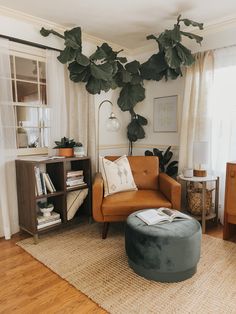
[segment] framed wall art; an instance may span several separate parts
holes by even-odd
[[[153,115],[154,119],[153,123],[154,127],[154,132],[177,132],[178,130],[178,121],[177,117],[178,113],[178,96],[176,95],[172,95],[174,96],[169,96],[154,98],[154,106]]]

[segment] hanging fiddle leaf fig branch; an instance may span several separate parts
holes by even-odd
[[[181,15],[178,15],[177,22],[172,30],[166,30],[157,37],[154,35],[148,35],[147,40],[154,39],[158,45],[158,52],[154,54],[145,62],[141,65],[137,60],[127,63],[127,58],[118,56],[122,50],[115,52],[107,43],[103,43],[93,54],[88,57],[82,53],[81,28],[77,27],[64,32],[64,36],[53,30],[48,30],[43,27],[40,31],[41,35],[46,37],[52,34],[64,40],[65,47],[58,57],[59,61],[64,64],[68,63],[68,69],[70,73],[70,79],[74,82],[84,82],[86,86],[86,90],[91,94],[100,94],[102,90],[106,92],[112,89],[121,88],[120,94],[117,103],[122,111],[129,111],[132,119],[127,127],[127,136],[130,142],[130,152],[132,155],[132,146],[134,142],[145,137],[145,132],[143,126],[147,125],[147,119],[134,111],[135,105],[145,99],[145,89],[143,80],[153,80],[158,81],[163,78],[167,79],[175,79],[182,74],[181,68],[192,65],[195,60],[190,50],[182,44],[182,35],[194,40],[200,44],[203,39],[201,36],[180,30],[181,23],[187,26],[198,27],[201,31],[204,25],[188,19],[181,19]]]

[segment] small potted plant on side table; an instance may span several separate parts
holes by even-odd
[[[69,157],[73,157],[74,155],[74,151],[73,149],[76,145],[76,141],[75,143],[74,139],[70,139],[66,137],[62,137],[60,141],[55,141],[56,146],[53,148],[58,149],[58,155],[60,156]]]

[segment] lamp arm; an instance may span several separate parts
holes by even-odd
[[[99,172],[99,136],[100,120],[100,110],[103,104],[106,102],[110,103],[111,107],[113,107],[113,103],[112,102],[108,100],[106,100],[102,101],[99,105],[98,110],[97,127],[97,146],[96,144],[97,152],[97,172]]]

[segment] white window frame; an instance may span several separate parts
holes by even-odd
[[[44,62],[46,65],[46,53],[45,49],[38,48],[27,45],[22,44],[13,42],[10,42],[10,55],[15,55],[13,56],[19,57],[26,58],[34,60],[38,62]],[[20,156],[27,155],[48,154],[48,148],[46,147],[39,147],[35,148],[17,148],[17,155]],[[30,104],[17,102],[13,102],[15,115],[15,125],[17,128],[16,106],[23,106],[27,107],[27,106],[31,107],[33,106]],[[49,105],[45,104],[47,105],[35,105],[32,107],[38,108],[50,108]],[[14,78],[14,81],[16,85],[16,79],[16,78]],[[37,82],[38,84],[38,89],[39,87],[39,82]],[[16,90],[16,86],[15,87],[15,92]],[[15,68],[15,64],[14,62],[14,66]],[[15,70],[14,68],[14,72],[15,74]],[[47,87],[47,83],[46,81],[46,85]],[[49,128],[50,130],[50,126],[49,124]]]

